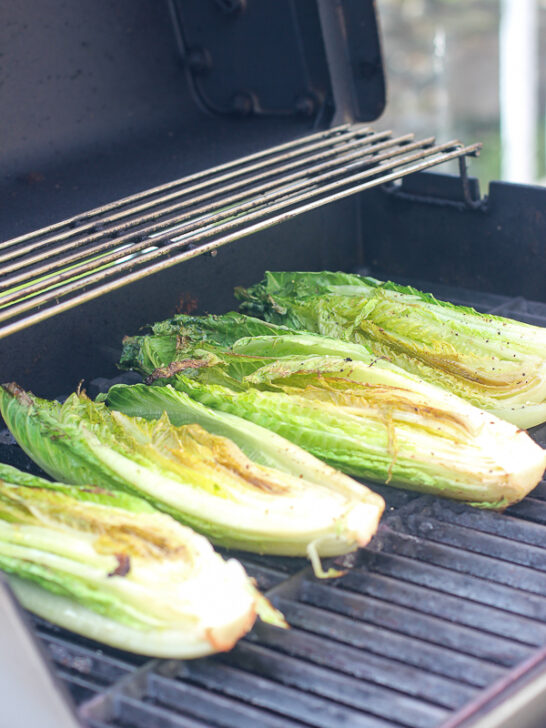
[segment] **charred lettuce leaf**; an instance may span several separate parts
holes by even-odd
[[[525,429],[546,421],[546,329],[498,316],[480,313],[471,308],[454,305],[411,287],[350,274],[323,271],[318,273],[298,272],[267,272],[263,281],[247,289],[236,289],[242,311],[294,329],[302,329],[362,345],[376,356],[385,356],[402,368],[465,399],[472,404]]]
[[[6,423],[23,449],[49,474],[70,483],[94,483],[109,488],[120,489],[146,498],[150,503],[222,545],[262,553],[310,556],[321,575],[317,557],[343,554],[367,543],[376,530],[384,505],[382,498],[280,437],[236,417],[212,412],[178,391],[141,385],[113,388],[108,396],[108,404],[90,401],[84,394],[72,394],[63,404],[38,398],[13,385],[5,385],[0,391],[0,407]],[[177,417],[166,416],[174,408]]]
[[[252,626],[261,597],[237,560],[224,561],[205,538],[156,510],[146,502],[125,493],[94,485],[73,486],[50,482],[0,463],[0,566],[23,605],[50,621],[86,636],[129,651],[155,656],[184,658],[197,657],[230,648]]]
[[[138,354],[133,358],[134,364],[156,386],[163,381],[212,409],[240,416],[280,434],[331,465],[351,475],[499,509],[523,498],[540,480],[546,464],[546,454],[525,432],[396,366],[387,357],[378,357],[362,345],[313,334],[270,328],[265,336],[236,336],[254,323],[231,315],[165,322],[179,342],[174,360],[167,364],[163,349],[155,347],[155,335],[131,340],[131,346],[147,350],[147,366]],[[172,421],[177,422],[176,402],[163,403]],[[198,333],[206,324],[207,338]]]

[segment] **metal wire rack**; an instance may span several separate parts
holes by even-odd
[[[481,144],[465,146],[457,140],[436,145],[433,136],[416,142],[413,134],[394,137],[390,131],[377,132],[362,124],[346,124],[277,146],[114,202],[39,230],[0,243],[0,339],[57,314],[183,261],[299,215],[371,187],[384,184],[450,160],[477,154]]]

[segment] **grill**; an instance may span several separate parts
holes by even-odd
[[[368,188],[397,180],[406,175],[457,158],[463,163],[465,155],[476,153],[481,145],[464,146],[458,140],[436,145],[432,137],[416,142],[411,134],[395,138],[388,132],[375,133],[363,125],[347,125],[296,141],[142,193],[1,244],[0,317],[1,338],[84,302],[205,252],[213,252],[220,246]]]
[[[373,2],[279,0],[266,11],[255,2],[99,2],[77,12],[55,3],[58,20],[45,39],[58,45],[58,75],[19,65],[19,81],[33,81],[28,93],[40,94],[54,121],[33,127],[22,109],[18,123],[7,128],[8,149],[26,150],[19,168],[8,153],[2,195],[9,203],[1,224],[0,265],[0,373],[45,396],[63,396],[83,377],[92,397],[117,381],[134,382],[133,375],[114,373],[122,336],[176,311],[220,312],[233,308],[232,287],[256,282],[266,269],[354,269],[418,286],[448,300],[544,326],[545,195],[542,189],[493,182],[485,199],[466,171],[466,159],[479,151],[479,145],[373,130],[368,124],[380,114],[385,99],[381,59]],[[546,713],[546,481],[521,503],[500,514],[376,485],[388,504],[377,536],[367,548],[334,562],[349,573],[334,581],[316,581],[306,561],[235,553],[292,625],[288,633],[260,624],[228,654],[187,662],[141,658],[85,640],[30,615],[22,615],[81,725],[91,728],[166,728],[216,726],[360,726],[372,728],[539,728]],[[0,667],[10,704],[24,716],[25,696],[38,694],[34,652],[5,631]],[[28,470],[34,467],[5,430],[0,432],[0,460]],[[13,17],[30,23],[28,43],[43,44],[32,3],[20,2]],[[133,117],[122,139],[114,118],[118,94]],[[14,682],[8,660],[14,649],[28,663],[25,681]],[[48,700],[58,693],[51,683],[41,708],[25,725],[48,725]],[[174,71],[165,45],[172,28],[184,69]],[[429,174],[425,169],[458,159],[459,175]],[[76,73],[91,46],[95,78]],[[48,144],[52,150],[40,182],[39,164]],[[546,447],[546,426],[530,433]],[[23,136],[28,125],[36,136],[36,150]],[[18,42],[7,26],[6,48]],[[275,44],[263,32],[270,24]]]

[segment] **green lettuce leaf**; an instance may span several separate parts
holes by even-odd
[[[136,497],[95,485],[77,486],[53,483],[0,463],[0,568],[7,573],[11,585],[24,606],[57,624],[119,648],[153,656],[188,658],[228,649],[251,627],[261,599],[240,564],[234,560],[226,562],[212,548],[206,539]]]
[[[163,365],[151,373],[141,366],[142,359],[135,358],[136,365],[156,385],[166,382],[210,408],[237,415],[278,433],[336,468],[359,477],[468,501],[486,507],[501,508],[519,500],[540,481],[546,462],[546,453],[518,428],[474,407],[446,391],[428,383],[357,344],[300,332],[269,331],[266,335],[235,338],[240,330],[239,321],[229,316],[214,318],[218,336],[209,330],[205,342],[192,335],[186,321],[170,335],[181,339],[173,361],[169,364],[159,356],[154,362]],[[164,404],[171,420],[178,421],[175,401]],[[151,350],[155,336],[141,339]],[[230,347],[221,342],[232,340]]]
[[[527,429],[546,420],[546,329],[489,314],[482,314],[471,308],[453,305],[410,287],[344,273],[267,272],[264,281],[246,289],[238,288],[235,295],[242,300],[241,310],[291,328],[302,329],[362,345],[376,356],[385,356],[402,368],[465,399],[474,405]]]
[[[110,409],[102,402],[92,402],[83,394],[73,394],[63,404],[42,400],[11,384],[0,389],[0,408],[6,423],[23,449],[51,476],[73,483],[92,483],[141,495],[152,504],[224,546],[265,553],[311,556],[330,556],[346,553],[368,542],[377,527],[384,505],[380,497],[320,462],[284,439],[235,417],[214,413],[174,390],[137,385],[133,387],[114,387],[108,397]],[[175,400],[177,414],[172,421],[163,413],[169,410],[165,398]]]

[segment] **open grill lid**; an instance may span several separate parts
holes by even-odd
[[[2,157],[0,161],[0,192],[6,201],[0,228],[0,240],[14,237],[126,196],[297,138],[315,131],[350,122],[368,122],[379,117],[386,100],[378,31],[373,1],[283,0],[265,4],[257,0],[206,0],[198,3],[188,0],[99,2],[76,7],[52,0],[46,25],[31,0],[10,3],[0,32],[3,60],[0,75]]]
[[[276,3],[170,0],[161,10],[170,13],[174,35],[168,64],[161,38],[147,36],[154,12],[131,20],[129,38],[118,20],[124,8],[117,4],[115,23],[100,6],[84,12],[85,25],[79,29],[71,10],[66,10],[69,35],[57,17],[37,47],[57,41],[55,55],[47,55],[44,69],[24,56],[17,78],[8,76],[4,92],[17,100],[3,124],[8,186],[4,195],[13,202],[0,231],[0,339],[193,257],[354,194],[453,159],[460,159],[464,194],[469,205],[479,204],[469,194],[464,165],[464,156],[478,153],[479,144],[466,146],[456,140],[436,144],[433,138],[414,140],[412,133],[394,137],[389,131],[375,132],[362,122],[378,117],[385,103],[385,88],[377,23],[373,2],[314,0],[280,0]],[[116,166],[115,178],[123,174],[123,199],[83,212],[80,206],[60,223],[48,212],[50,224],[35,232],[29,232],[29,210],[37,209],[40,220],[45,202],[50,206],[52,181],[88,176],[78,193],[78,204],[95,198],[91,190],[109,188],[113,169],[95,169],[83,152],[102,155],[100,138],[109,134]],[[142,141],[147,129],[158,128],[158,103],[177,132],[167,131],[167,145],[156,147],[153,180],[166,155],[178,147],[178,133],[193,142],[180,165],[176,179],[134,193],[134,161],[147,157]],[[25,7],[16,9],[12,23],[29,42],[34,41],[38,19],[33,12],[24,24]],[[25,45],[6,30],[7,55],[15,65]],[[114,41],[113,63],[95,62],[98,47],[106,53]],[[272,146],[271,119],[289,140]],[[232,161],[207,166],[211,147]],[[239,157],[235,155],[251,145],[250,130],[262,149]],[[167,98],[183,95],[182,110],[166,103]],[[72,64],[78,65],[69,88],[64,80]],[[32,93],[44,102],[28,113]],[[85,99],[90,113],[82,116],[78,101]],[[147,48],[147,60],[135,53],[142,43]],[[23,226],[22,234],[9,238],[9,230]],[[149,177],[141,168],[136,177],[138,184]],[[21,179],[32,183],[33,191],[21,188]],[[75,49],[73,34],[86,36]],[[134,85],[138,69],[144,74],[139,86]],[[136,56],[146,68],[132,68]],[[175,64],[175,47],[184,66]],[[307,129],[325,129],[301,137]],[[115,40],[125,39],[125,52]],[[191,171],[181,178],[180,169]]]

